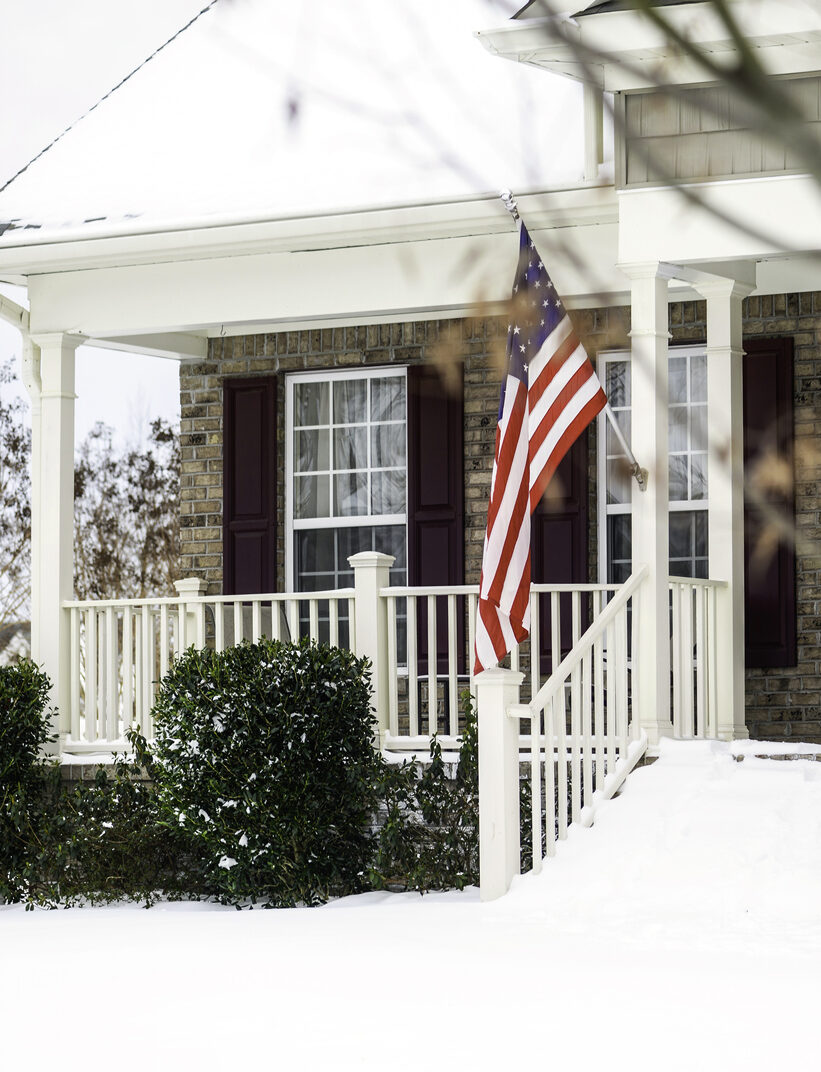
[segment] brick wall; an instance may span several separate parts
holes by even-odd
[[[466,579],[478,581],[495,436],[495,414],[498,406],[499,368],[503,365],[506,325],[498,318],[474,318],[461,320],[401,323],[216,339],[211,340],[207,362],[181,365],[181,547],[183,576],[195,575],[207,580],[209,594],[222,591],[222,378],[360,366],[412,365],[432,361],[445,362],[464,358],[466,559]],[[284,458],[285,390],[278,390],[277,437],[277,586],[283,588],[285,581],[284,531],[285,501]]]
[[[414,322],[213,339],[206,362],[181,366],[182,447],[181,532],[183,575],[203,576],[212,594],[222,590],[222,378],[361,365],[406,365],[464,357],[465,409],[465,557],[467,582],[478,581],[495,435],[495,421],[506,324],[501,318],[476,318],[453,321]],[[798,664],[795,668],[747,671],[747,720],[752,736],[821,740],[821,451],[814,448],[816,434],[821,432],[821,293],[747,299],[745,306],[745,334],[790,335],[795,342],[796,519],[798,543]],[[593,359],[602,350],[629,347],[629,308],[612,308],[573,313],[577,327]],[[670,305],[670,327],[673,343],[703,342],[706,337],[705,303],[698,301]],[[278,391],[277,585],[284,587],[284,390]],[[590,429],[590,579],[597,579],[596,430]]]

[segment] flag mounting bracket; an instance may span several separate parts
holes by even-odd
[[[648,471],[640,466],[627,442],[612,410],[609,403],[603,408],[605,413],[610,422],[616,436],[629,461],[631,475],[634,476],[641,491],[646,491],[648,484]]]
[[[500,191],[499,196],[508,211],[516,222],[520,221],[520,216],[517,204],[510,189],[504,189]]]

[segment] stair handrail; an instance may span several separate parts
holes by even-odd
[[[608,627],[645,579],[649,571],[647,565],[642,565],[627,579],[607,605],[594,619],[579,639],[545,682],[535,697],[527,705],[516,705],[509,712],[512,717],[527,717],[534,716],[546,708],[548,703],[556,696],[573,670],[581,663],[586,653],[591,650],[596,641],[603,636]],[[529,709],[530,715],[526,714],[525,709]]]

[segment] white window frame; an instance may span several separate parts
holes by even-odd
[[[285,565],[286,589],[296,592],[294,533],[302,529],[312,529],[352,527],[403,526],[407,560],[407,526],[408,404],[406,367],[366,367],[357,366],[343,369],[321,369],[287,374],[285,378],[286,396],[285,433]],[[296,385],[307,382],[353,379],[383,379],[389,377],[403,378],[406,386],[405,437],[406,479],[405,488],[405,510],[403,514],[379,515],[332,516],[321,518],[294,519],[294,394]],[[329,414],[329,450],[333,452],[333,415],[331,406]],[[333,509],[333,486],[329,489],[330,509]],[[371,447],[368,436],[369,461]]]
[[[607,424],[609,419],[604,411],[598,415],[597,444],[597,520],[598,542],[598,574],[600,584],[608,583],[607,570],[609,559],[607,528],[608,517],[617,514],[632,514],[635,496],[641,493],[634,478],[630,478],[630,502],[614,504],[607,504]],[[606,364],[613,361],[624,361],[631,364],[632,353],[628,350],[614,350],[600,352],[597,357],[597,371],[601,384],[606,385]],[[709,481],[706,499],[668,501],[668,513],[703,511],[707,513],[709,509]],[[706,355],[706,344],[696,345],[691,344],[669,347],[669,355],[673,357]],[[631,431],[633,427],[632,390],[631,392]],[[647,464],[644,459],[638,459],[640,465]]]

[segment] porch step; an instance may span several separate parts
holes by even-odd
[[[732,744],[731,749],[733,757],[736,762],[742,762],[746,759],[770,760],[783,762],[802,761],[812,761],[821,762],[821,744],[798,742],[781,742],[739,741]]]

